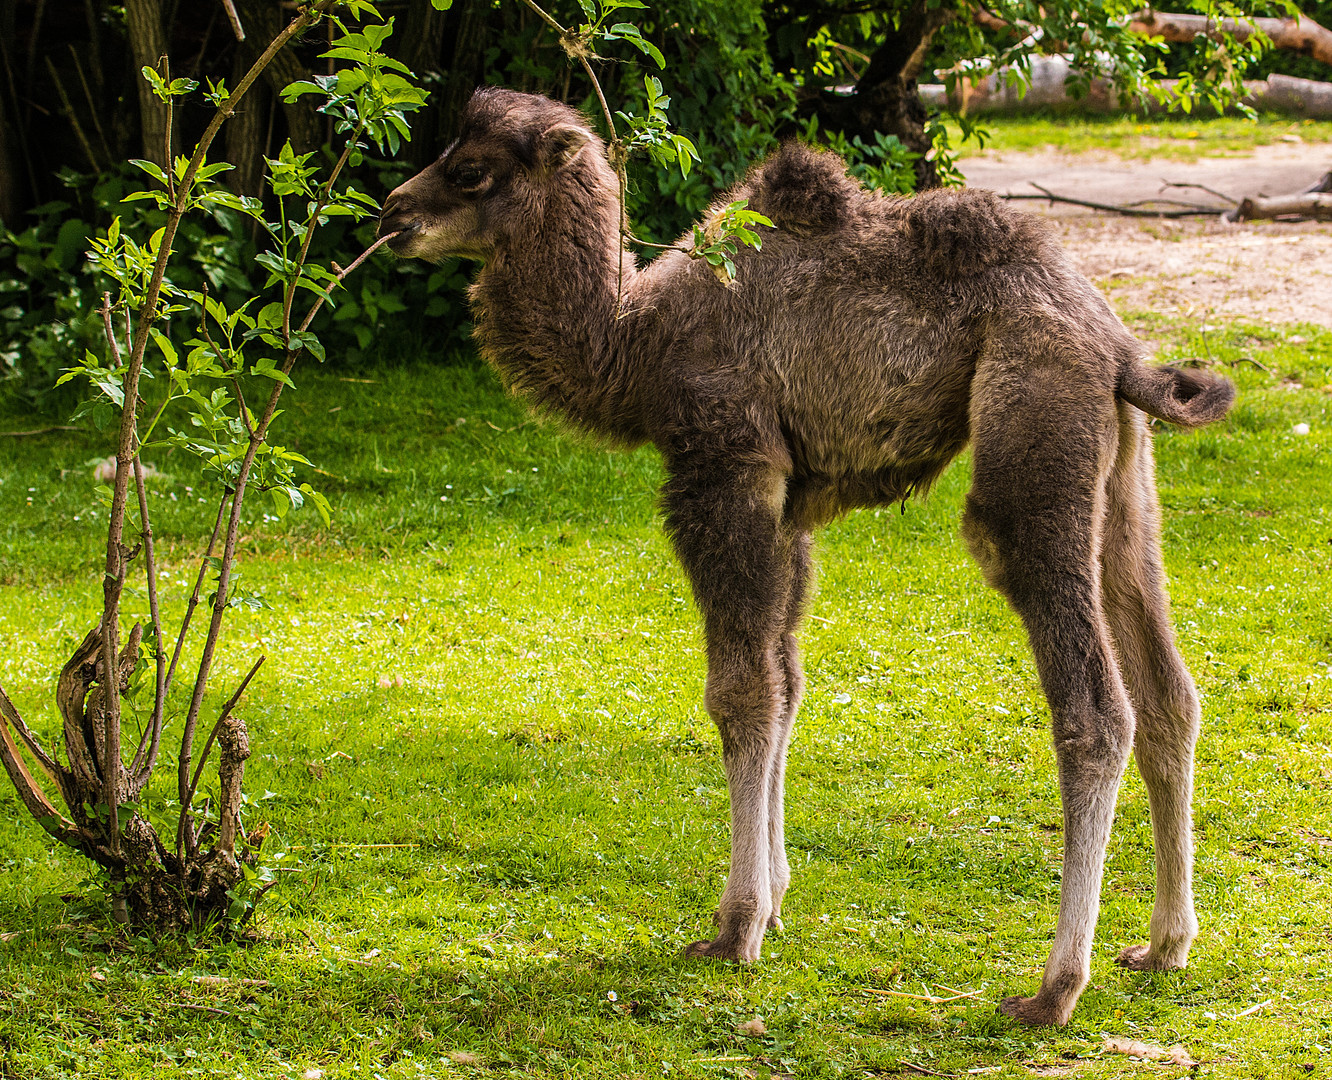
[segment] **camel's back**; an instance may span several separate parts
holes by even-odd
[[[1021,316],[1064,327],[1089,341],[1127,335],[1098,293],[1070,264],[1041,222],[981,190],[939,190],[904,199],[868,192],[846,176],[841,158],[789,143],[716,204],[713,212],[741,197],[774,222],[762,232],[763,249],[736,252],[736,283],[724,288],[704,264],[673,252],[643,275],[664,323],[675,328],[676,349],[694,354],[685,366],[700,393],[738,399],[771,411],[790,445],[797,470],[827,476],[865,476],[887,469],[898,475],[930,474],[966,444],[971,374],[994,320]]]

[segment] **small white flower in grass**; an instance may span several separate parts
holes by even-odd
[[[609,1001],[614,1002],[618,1000],[616,992],[612,990],[607,992],[607,998]]]
[[[1297,423],[1292,428],[1292,433],[1301,436],[1307,436],[1310,432],[1310,425],[1307,423]]]

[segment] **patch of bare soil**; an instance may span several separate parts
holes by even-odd
[[[1193,323],[1239,320],[1266,323],[1310,322],[1332,327],[1332,224],[1265,222],[1228,224],[1214,218],[1170,220],[1126,218],[1098,211],[1036,201],[1017,201],[1013,205],[1047,218],[1081,270],[1107,293],[1118,310],[1173,315]],[[1199,184],[1237,199],[1252,194],[1280,195],[1307,188],[1332,166],[1332,149],[1320,146],[1261,148],[1255,155],[1190,162],[1140,161],[1049,153],[1005,153],[967,158],[961,163],[969,184],[1003,193],[1031,193],[1030,180],[1060,195],[1119,205],[1163,196],[1214,205],[1224,204],[1204,191],[1160,191],[1164,180]]]

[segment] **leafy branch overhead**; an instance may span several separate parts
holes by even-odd
[[[646,39],[637,25],[621,22],[606,25],[616,11],[624,9],[647,9],[642,0],[577,0],[587,20],[574,29],[566,28],[532,0],[522,1],[559,34],[560,43],[570,60],[579,62],[590,80],[602,109],[609,137],[608,158],[619,178],[620,223],[620,245],[626,241],[625,220],[626,163],[634,152],[646,152],[654,162],[663,167],[677,166],[684,177],[688,177],[692,163],[700,158],[692,140],[670,130],[667,114],[671,101],[658,78],[650,75],[644,78],[646,114],[639,115],[618,109],[613,115],[589,59],[597,58],[596,41],[628,41],[663,68],[666,60],[658,48]],[[745,224],[772,224],[744,210],[744,201],[730,204],[716,219],[715,228],[704,245],[696,241],[687,252],[691,258],[705,259],[725,285],[734,280],[736,243],[759,247],[757,236],[749,230],[746,237],[735,231]],[[622,272],[617,287],[617,302],[622,302],[623,287]]]
[[[772,226],[772,222],[760,213],[747,209],[748,199],[741,199],[725,206],[721,211],[694,228],[692,246],[689,251],[691,257],[705,259],[722,285],[728,285],[736,279],[734,260],[738,244],[760,250],[762,246],[761,236],[752,226]]]

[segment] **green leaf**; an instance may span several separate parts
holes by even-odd
[[[129,163],[147,173],[165,186],[167,183],[167,177],[165,172],[162,167],[151,161],[142,159],[129,159]]]
[[[659,48],[643,37],[640,29],[636,25],[625,23],[618,23],[610,28],[610,35],[618,35],[632,44],[651,57],[657,64],[659,68],[665,68],[665,59]]]
[[[331,508],[327,497],[314,489],[308,483],[300,485],[300,490],[315,506],[325,526],[331,524]]]
[[[178,353],[171,341],[164,333],[154,327],[150,331],[152,338],[161,350],[169,367],[174,368],[178,366]]]
[[[269,329],[281,328],[283,318],[283,303],[274,301],[268,304],[260,312],[257,319],[257,327]]]
[[[284,103],[289,103],[306,93],[325,93],[324,88],[310,81],[301,80],[289,84],[282,89],[280,93]]]
[[[299,331],[292,334],[292,344],[294,348],[298,343],[303,346],[321,363],[326,360],[326,352],[324,347],[317,336],[312,331]]]
[[[269,494],[279,520],[285,518],[288,512],[292,507],[292,501],[287,493],[288,489],[283,487],[274,487],[269,490]]]
[[[251,367],[251,374],[268,378],[294,388],[294,384],[287,374],[277,368],[275,360],[270,357],[265,357]]]

